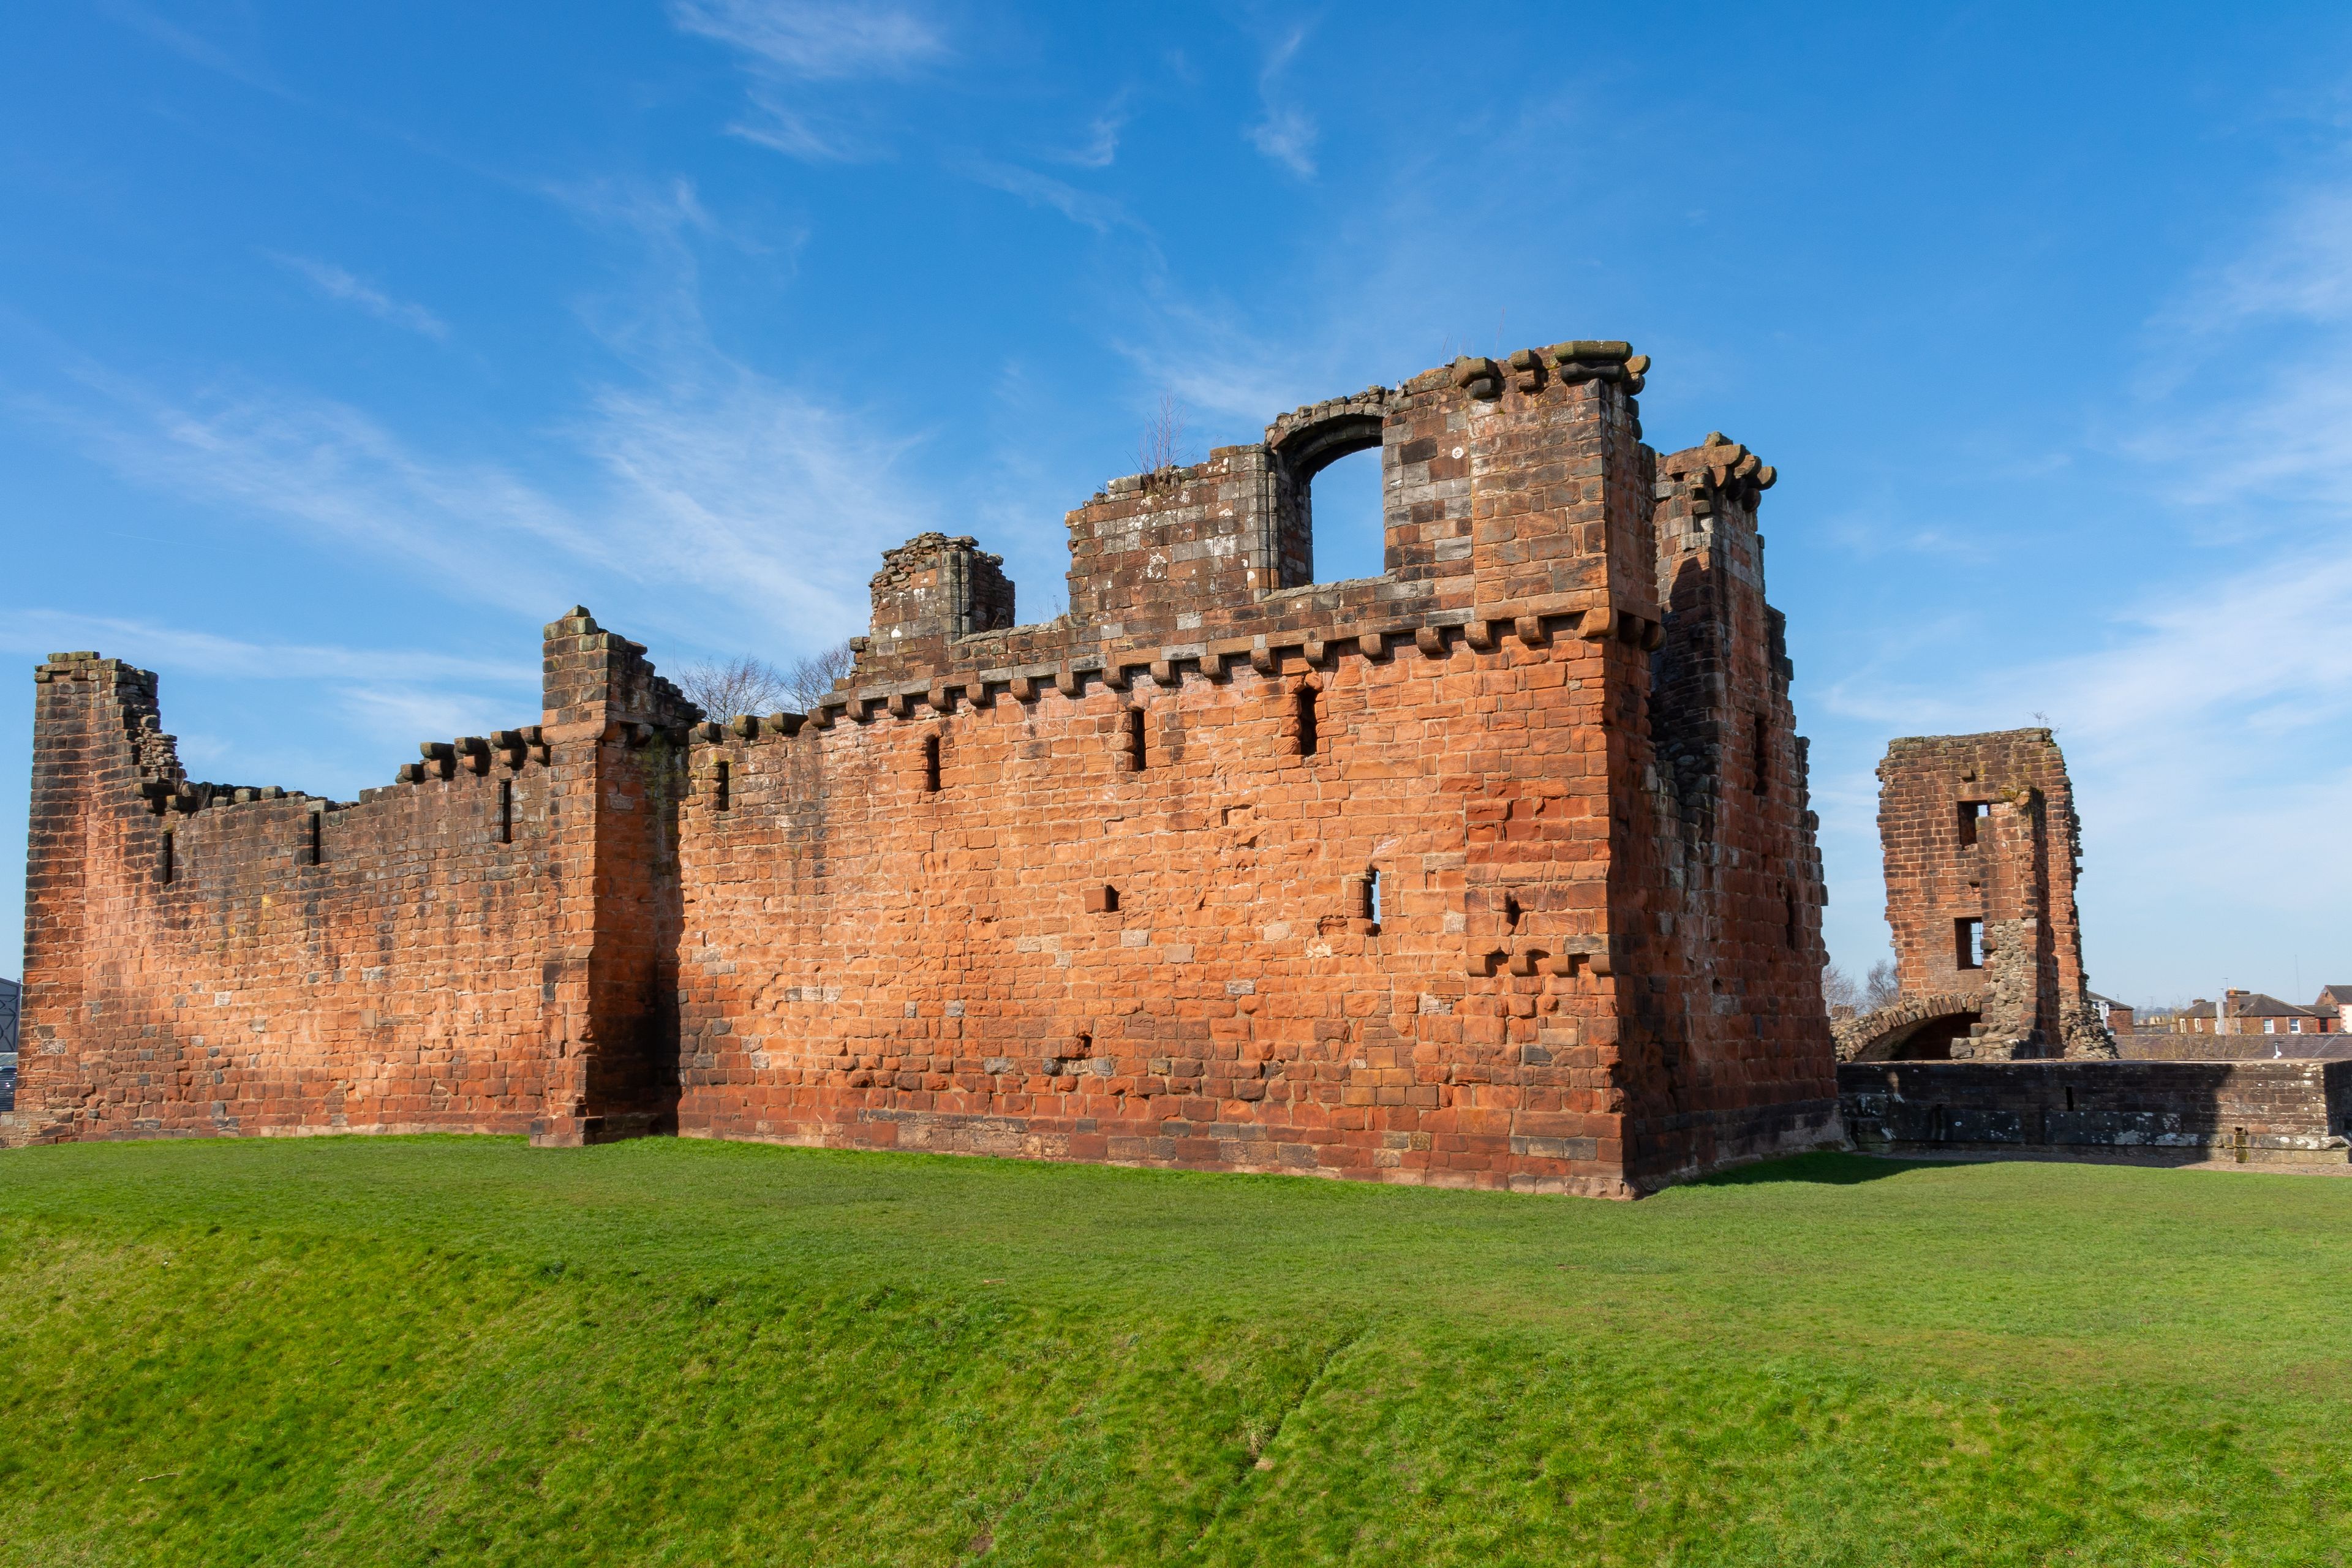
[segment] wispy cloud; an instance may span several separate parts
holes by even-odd
[[[189,29],[180,26],[136,0],[102,0],[101,12],[189,62],[249,86],[283,98],[293,98],[285,88],[256,67]]]
[[[2149,325],[2153,349],[2133,434],[2116,443],[2136,459],[2164,471],[2179,500],[2233,521],[2264,527],[2283,502],[2294,512],[2337,494],[2330,477],[2352,462],[2352,174],[2300,193],[2250,234],[2243,248],[2189,286]]]
[[[363,648],[325,645],[258,642],[141,620],[29,607],[0,610],[0,647],[19,656],[67,647],[102,647],[134,663],[203,668],[209,676],[263,680],[364,679],[414,682],[460,681],[530,685],[538,678],[537,661],[481,659],[403,647]]]
[[[275,783],[347,795],[371,783],[389,783],[398,762],[413,759],[415,743],[528,722],[537,710],[540,671],[535,658],[473,658],[398,647],[373,647],[248,640],[148,621],[27,608],[0,610],[0,651],[27,658],[61,647],[94,648],[160,673],[164,726],[178,735],[178,755],[193,775],[242,784]],[[297,681],[308,688],[299,698],[254,689]],[[306,716],[298,725],[275,722],[289,706]]]
[[[1882,735],[2053,724],[2069,758],[2085,835],[2084,935],[2095,967],[2112,966],[2101,988],[2163,994],[2186,963],[2209,993],[2221,970],[2284,988],[2284,953],[2352,941],[2340,889],[2352,877],[2352,842],[2341,831],[2342,803],[2352,774],[2352,559],[2331,546],[2352,519],[2339,477],[2352,458],[2352,190],[2335,183],[2294,195],[2149,319],[2150,361],[2127,407],[2129,434],[2107,444],[2122,506],[2144,512],[2146,572],[2118,578],[2137,587],[2084,595],[2071,626],[2006,630],[1998,614],[1919,626],[1917,642],[1830,687],[1827,713]],[[1875,867],[1872,780],[1861,770],[1819,781],[1849,868]],[[1874,907],[1876,888],[1857,879],[1832,905]]]
[[[626,371],[591,387],[545,441],[496,462],[425,450],[364,409],[303,391],[226,379],[207,387],[171,390],[85,362],[68,373],[73,393],[16,402],[133,480],[220,510],[276,521],[310,538],[397,563],[459,599],[495,605],[538,621],[589,592],[638,603],[639,626],[700,647],[719,617],[743,626],[783,627],[791,641],[826,641],[866,619],[866,584],[880,551],[934,523],[933,509],[898,478],[903,457],[925,434],[889,429],[860,410],[756,372],[715,347],[701,315],[693,244],[716,230],[690,184],[640,186],[615,182],[555,192],[582,216],[615,227],[643,246],[646,266],[611,297],[582,302],[586,323]],[[677,590],[649,604],[643,590],[656,584]]]
[[[976,182],[1013,195],[1034,206],[1049,208],[1076,223],[1102,234],[1119,227],[1147,233],[1118,201],[1082,191],[1066,182],[1035,172],[976,156],[961,161],[955,167]]]
[[[1306,39],[1307,29],[1303,26],[1293,30],[1270,50],[1258,76],[1261,117],[1244,129],[1249,140],[1263,155],[1278,163],[1300,179],[1312,179],[1318,171],[1313,153],[1319,133],[1316,121],[1307,111],[1279,97],[1281,79]]]
[[[382,321],[440,342],[447,340],[449,328],[437,315],[421,305],[396,300],[339,266],[309,258],[265,251],[268,258],[301,277],[323,298],[352,305]]]
[[[682,30],[725,43],[749,54],[764,70],[803,80],[830,80],[901,75],[944,54],[946,46],[935,26],[908,11],[884,5],[813,3],[808,0],[679,0],[670,7],[673,20]]]
[[[1131,115],[1127,106],[1128,94],[1122,90],[1108,107],[1089,123],[1087,139],[1082,143],[1053,155],[1054,161],[1083,168],[1100,169],[1111,166],[1116,161],[1122,132]]]
[[[864,618],[864,584],[877,552],[929,522],[929,510],[908,504],[888,477],[906,443],[874,437],[850,416],[747,371],[720,364],[646,385],[604,388],[567,432],[591,475],[557,491],[504,466],[446,459],[419,451],[366,413],[334,401],[261,387],[176,399],[118,377],[84,374],[89,400],[40,410],[95,454],[133,479],[216,509],[264,518],[407,566],[451,595],[541,620],[592,584],[662,583],[707,594],[737,612],[813,628],[853,626]],[[703,629],[686,595],[669,628],[692,637]]]
[[[804,163],[866,163],[885,155],[884,144],[857,128],[790,106],[778,93],[756,86],[746,95],[758,112],[754,117],[730,123],[729,133]]]
[[[675,0],[669,14],[679,29],[738,49],[752,83],[746,94],[754,113],[730,125],[730,133],[806,163],[867,162],[886,153],[885,142],[864,128],[872,118],[861,104],[842,110],[825,107],[815,89],[852,82],[904,79],[948,55],[946,43],[936,26],[909,10],[884,5],[814,3],[809,0]]]

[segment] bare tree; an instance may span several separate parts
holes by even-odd
[[[1139,440],[1137,454],[1139,471],[1147,475],[1157,474],[1181,465],[1184,460],[1183,444],[1186,432],[1173,395],[1163,394]]]
[[[704,660],[687,666],[672,678],[686,699],[701,708],[709,718],[723,721],[740,714],[766,712],[778,705],[787,694],[787,678],[772,667],[748,655],[723,661]]]
[[[782,699],[791,710],[805,713],[814,711],[822,698],[834,689],[838,680],[852,673],[856,655],[847,638],[796,661],[782,679]]]
[[[1860,992],[1851,978],[1833,963],[1824,966],[1822,975],[1822,989],[1824,1005],[1832,1008],[1842,1006],[1852,1008],[1858,1005]]]
[[[1861,1005],[1864,1011],[1873,1011],[1895,1004],[1900,997],[1899,982],[1896,968],[1892,961],[1882,959],[1872,965],[1864,982]]]

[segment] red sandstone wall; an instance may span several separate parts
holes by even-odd
[[[1244,1167],[1406,1172],[1617,1191],[1621,1133],[1592,1034],[1613,981],[1483,973],[1488,937],[1468,937],[1465,894],[1471,858],[1540,867],[1570,893],[1524,922],[1524,934],[1603,942],[1607,784],[1593,713],[1591,645],[1564,637],[1546,647],[1334,656],[1318,667],[1292,653],[1275,673],[1173,671],[1170,686],[997,696],[984,706],[697,750],[701,777],[722,754],[734,764],[726,813],[700,787],[681,817],[688,927],[683,965],[684,1128],[720,1135]],[[1320,686],[1318,753],[1297,756],[1293,692]],[[1145,713],[1147,767],[1129,770],[1126,711]],[[1372,928],[1350,879],[1379,873],[1381,920]],[[922,741],[941,739],[940,790],[926,792]],[[1540,1067],[1521,1060],[1539,1031],[1567,1041]],[[1483,757],[1447,741],[1467,721],[1494,748]]]
[[[13,1141],[152,1133],[436,1129],[520,1131],[538,1114],[548,1085],[541,963],[561,930],[549,845],[562,780],[543,764],[374,793],[358,805],[318,813],[319,863],[309,863],[314,802],[188,795],[158,815],[142,787],[180,783],[153,720],[153,678],[113,661],[81,658],[47,663],[38,690],[34,846],[28,884],[27,1001]],[[500,782],[513,790],[514,843],[499,841]],[[162,877],[165,834],[172,838],[172,879]],[[137,735],[151,737],[143,772]]]
[[[2085,995],[2075,891],[2081,838],[2063,760],[2048,730],[2032,729],[1976,735],[1897,739],[1879,768],[1887,906],[1904,995],[1959,994],[1975,998],[1982,1016],[1984,1048],[1998,1055],[2111,1054]],[[1954,922],[1970,917],[1982,920],[1986,952],[1981,968],[1960,965]],[[1962,803],[1980,804],[1974,845],[1963,842]]]
[[[1765,604],[1754,507],[1769,471],[1719,437],[1662,462],[1640,440],[1641,361],[1622,344],[1578,343],[1456,365],[1277,419],[1264,445],[1110,487],[1072,514],[1071,615],[1007,627],[1013,588],[971,541],[925,535],[887,560],[855,675],[813,713],[700,722],[632,645],[577,610],[549,627],[541,749],[457,743],[328,819],[321,867],[284,847],[300,803],[236,805],[189,816],[172,887],[141,881],[162,823],[141,792],[162,767],[121,710],[81,700],[81,665],[44,681],[25,1094],[8,1138],[357,1127],[525,1128],[552,1142],[646,1131],[1261,1169],[1620,1195],[1720,1163],[1839,1137],[1818,980],[1820,877],[1777,617]],[[1375,438],[1382,447],[1389,570],[1357,583],[1306,584],[1313,471]],[[513,788],[514,844],[491,832],[499,783]],[[195,996],[243,1035],[228,1057]],[[1300,694],[1311,693],[1316,744],[1302,755]]]
[[[1490,368],[1498,396],[1441,371],[1381,398],[1391,569],[1382,579],[1265,591],[1286,567],[1279,453],[1324,418],[1362,418],[1370,395],[1277,420],[1265,449],[1225,448],[1191,470],[1115,485],[1075,514],[1071,621],[925,645],[918,629],[869,643],[856,676],[805,731],[698,746],[683,840],[682,1128],[728,1136],[1275,1169],[1606,1193],[1835,1135],[1832,1064],[1819,1004],[1819,877],[1781,657],[1762,599],[1749,463],[1728,492],[1745,499],[1744,593],[1722,595],[1721,616],[1747,629],[1736,665],[1777,752],[1772,790],[1727,816],[1735,872],[1684,883],[1676,806],[1659,784],[1648,730],[1652,650],[1662,646],[1649,458],[1623,382]],[[1296,691],[1318,687],[1318,754],[1297,756]],[[1383,916],[1376,933],[1359,918],[1352,878],[1378,871]],[[1128,711],[1145,713],[1147,768],[1129,771]],[[925,740],[937,739],[941,789],[927,791]],[[709,781],[726,762],[730,804],[716,811]]]
[[[1823,883],[1809,797],[1806,743],[1796,735],[1781,617],[1766,604],[1758,506],[1776,475],[1743,447],[1718,436],[1653,464],[1651,551],[1664,620],[1640,726],[1629,725],[1621,778],[1643,784],[1620,797],[1635,810],[1617,855],[1628,959],[1646,982],[1624,999],[1649,1071],[1636,1166],[1653,1182],[1833,1134],[1834,1064],[1821,1053]]]
[[[27,913],[27,996],[16,1110],[0,1127],[5,1142],[158,1134],[431,1130],[525,1131],[557,1142],[665,1122],[676,1099],[672,963],[677,931],[675,862],[667,859],[672,749],[646,746],[655,726],[615,720],[630,712],[674,725],[684,713],[634,645],[598,631],[583,613],[549,627],[546,723],[531,731],[427,747],[439,754],[402,769],[403,782],[340,805],[264,789],[188,784],[160,722],[153,675],[89,655],[51,659],[37,675],[36,762]]]

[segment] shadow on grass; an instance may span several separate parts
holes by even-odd
[[[1882,1180],[1921,1169],[1954,1167],[1969,1162],[1930,1159],[1888,1159],[1845,1152],[1824,1152],[1801,1154],[1780,1160],[1736,1167],[1699,1178],[1685,1184],[1695,1186],[1724,1186],[1796,1183],[1837,1185],[1853,1185]]]

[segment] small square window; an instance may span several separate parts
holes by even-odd
[[[1961,847],[1974,847],[1979,841],[1980,823],[1989,811],[1988,803],[1978,801],[1962,801],[1958,805],[1958,842]]]

